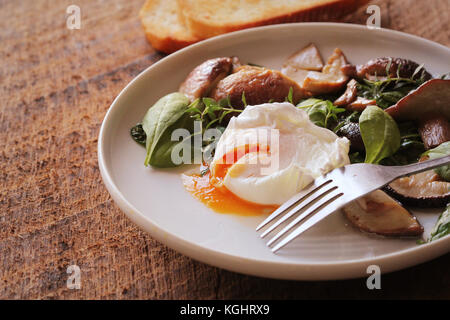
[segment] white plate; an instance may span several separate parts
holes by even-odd
[[[407,34],[386,30],[370,30],[362,26],[326,23],[306,23],[279,25],[245,30],[207,40],[184,49],[165,58],[148,68],[133,80],[119,95],[108,110],[100,131],[98,150],[99,164],[104,183],[115,201],[131,220],[164,244],[190,257],[215,266],[242,273],[272,278],[310,280],[339,279],[365,276],[368,265],[378,265],[382,272],[390,272],[426,261],[448,252],[450,248],[450,236],[426,245],[417,245],[415,240],[387,239],[367,235],[353,229],[340,213],[336,213],[317,225],[276,255],[271,253],[255,231],[255,227],[264,217],[247,217],[214,213],[184,190],[179,174],[187,168],[160,170],[144,167],[145,150],[130,138],[128,129],[141,120],[147,109],[163,95],[175,91],[191,69],[206,59],[221,56],[237,56],[244,62],[251,62],[277,69],[290,54],[311,42],[315,43],[326,58],[336,46],[341,48],[352,63],[363,63],[375,57],[390,56],[408,58],[424,64],[431,73],[438,75],[449,71],[450,50],[444,46]],[[418,218],[428,233],[437,220],[437,212],[417,212]]]

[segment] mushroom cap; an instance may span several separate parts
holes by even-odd
[[[419,120],[428,115],[436,115],[443,116],[450,120],[450,80],[437,79],[433,79],[426,82],[416,89],[412,91],[406,96],[400,100],[394,105],[384,110],[397,121]]]
[[[419,64],[411,60],[401,58],[389,57],[383,57],[379,58],[373,59],[363,65],[356,66],[357,72],[357,76],[362,79],[363,78],[369,79],[374,78],[387,77],[388,75],[391,77],[395,77],[398,75],[404,78],[411,78],[419,66]],[[422,70],[415,75],[413,79],[418,79],[423,76],[426,81],[432,78],[431,74],[422,68]]]
[[[229,97],[232,107],[243,108],[242,95],[245,94],[246,102],[250,105],[254,105],[268,102],[271,100],[275,102],[281,102],[285,100],[288,95],[291,87],[293,90],[293,98],[294,102],[298,102],[301,98],[311,97],[310,93],[304,90],[293,80],[285,76],[280,72],[275,70],[264,68],[248,66],[242,66],[234,73],[221,80],[209,95],[217,101]]]

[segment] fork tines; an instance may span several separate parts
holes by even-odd
[[[336,210],[336,206],[328,206],[332,203],[335,203],[337,199],[341,198],[343,194],[333,182],[333,180],[325,176],[317,179],[301,192],[290,199],[275,211],[257,227],[257,231],[273,222],[261,235],[262,239],[286,221],[293,220],[273,237],[267,244],[270,247],[284,236],[287,236],[275,246],[271,249],[274,253],[312,226],[327,216],[332,212]],[[289,233],[296,226],[298,228]]]

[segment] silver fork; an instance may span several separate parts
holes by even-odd
[[[383,187],[396,179],[435,168],[450,163],[450,156],[404,166],[386,166],[367,164],[355,164],[336,169],[323,176],[318,178],[306,188],[283,204],[257,227],[257,231],[273,222],[261,235],[262,239],[282,224],[291,218],[292,221],[288,224],[267,243],[270,248],[275,242],[280,241],[271,250],[276,252],[304,232],[332,213],[338,210],[348,203]]]

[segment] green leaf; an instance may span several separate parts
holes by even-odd
[[[141,123],[138,123],[130,129],[130,134],[134,141],[143,146],[147,145],[146,144],[146,139],[147,139],[145,131],[144,131]]]
[[[401,140],[399,128],[390,115],[377,106],[368,106],[362,113],[359,120],[361,134],[366,150],[366,157],[365,162],[377,164],[383,159],[391,156],[399,149]]]
[[[310,98],[303,101],[298,104],[297,103],[297,107],[302,109],[306,108],[311,107],[316,104],[322,102],[323,102],[323,100],[314,98]]]
[[[326,128],[330,129],[330,120],[334,120],[337,121],[339,113],[345,112],[345,109],[334,106],[332,102],[328,100],[324,100],[312,98],[310,98],[298,104],[297,107],[306,111],[310,119],[315,125]]]
[[[187,141],[187,139],[180,141],[176,140],[172,140],[172,132],[177,129],[182,128],[186,129],[190,132],[194,131],[193,119],[186,114],[185,114],[173,124],[167,128],[159,140],[149,161],[150,165],[155,167],[164,168],[176,167],[179,164],[175,164],[172,160],[172,152],[175,147],[184,143],[191,143],[194,141]],[[193,150],[192,146],[188,146],[190,150],[192,160],[193,154]],[[192,136],[192,133],[188,138],[189,140]]]
[[[435,159],[450,155],[450,140],[449,142],[445,142],[433,149],[429,150],[422,155],[427,156],[431,159]],[[448,182],[450,182],[450,165],[446,165],[435,169],[435,172],[444,180]]]
[[[450,234],[450,203],[448,204],[447,205],[446,210],[441,214],[435,226],[432,230],[430,235],[429,242],[432,241],[439,239],[445,236]]]
[[[158,100],[147,112],[142,121],[142,125],[147,137],[146,145],[147,155],[144,164],[147,166],[153,162],[152,160],[153,154],[158,143],[165,131],[184,115],[189,103],[189,99],[182,94],[177,92],[178,93],[172,93],[165,96]]]

